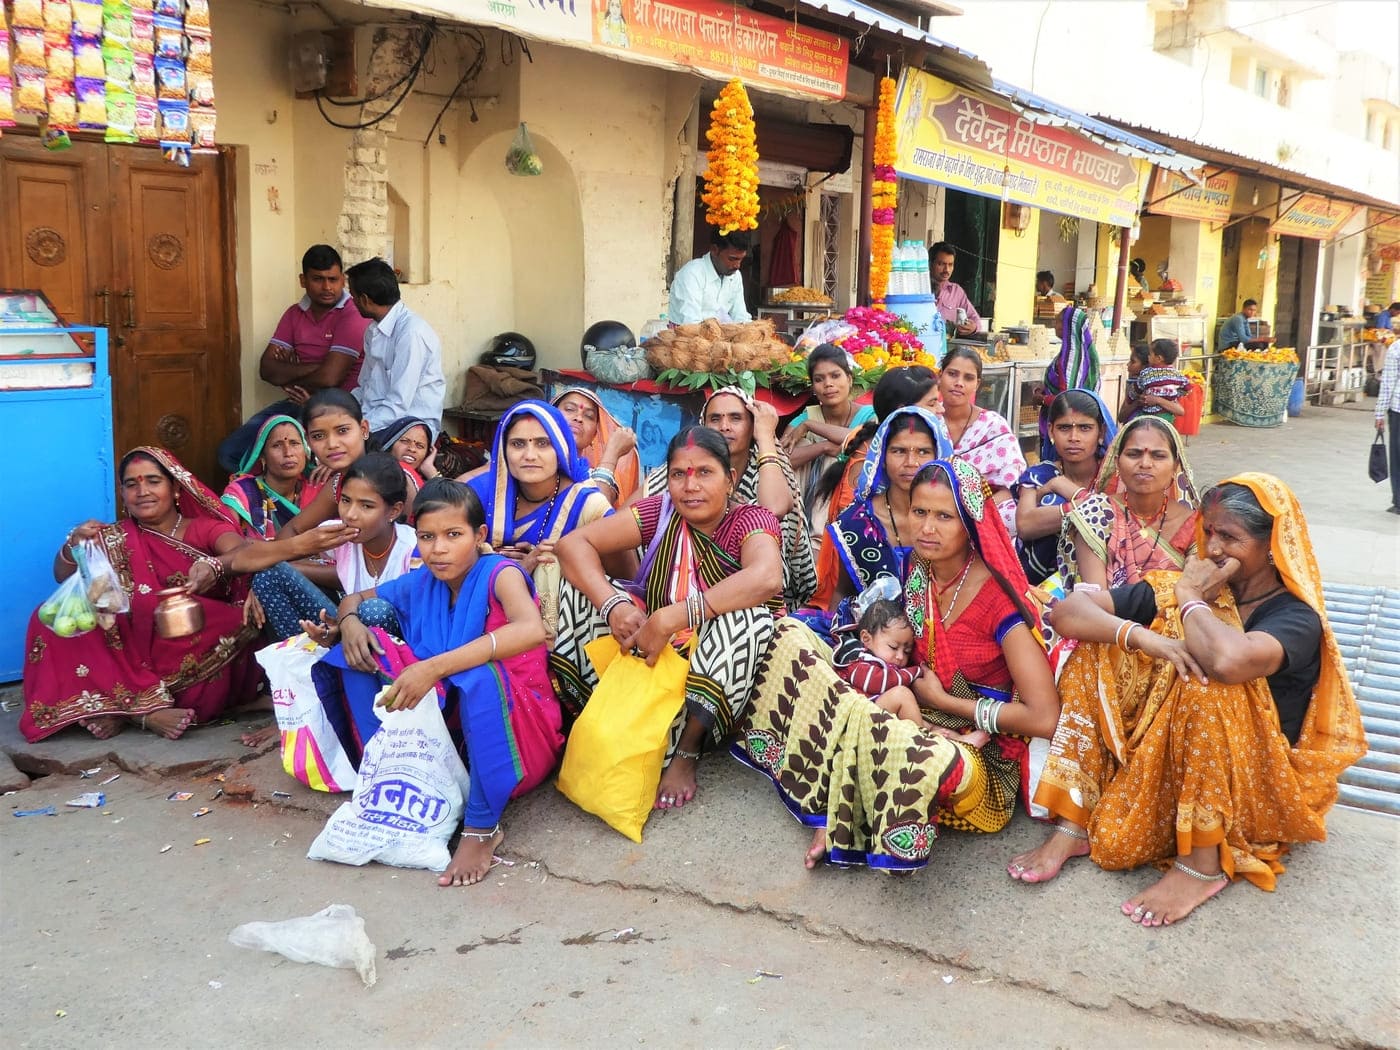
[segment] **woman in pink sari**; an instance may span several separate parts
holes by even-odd
[[[994,411],[977,406],[976,399],[982,376],[982,357],[976,350],[966,346],[955,346],[943,358],[939,380],[939,390],[944,408],[943,419],[953,444],[953,456],[970,464],[985,478],[992,491],[992,500],[1011,538],[1016,538],[1016,501],[1011,492],[1027,468],[1016,433],[1006,419]]]
[[[242,604],[248,587],[237,575],[322,551],[347,540],[348,528],[317,529],[291,540],[248,543],[221,501],[164,449],[142,446],[128,453],[120,462],[119,479],[127,520],[108,525],[89,520],[73,530],[54,559],[54,577],[61,582],[77,571],[69,547],[85,540],[96,542],[106,553],[130,602],[130,611],[116,615],[114,625],[63,638],[32,615],[27,634],[20,730],[31,743],[78,723],[101,739],[114,735],[130,720],[174,740],[191,725],[218,717],[230,701],[252,700],[258,678],[248,645],[258,630],[245,622]],[[204,627],[188,637],[167,639],[155,632],[155,609],[167,588],[181,588],[196,599],[203,611]]]

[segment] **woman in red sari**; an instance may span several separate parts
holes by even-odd
[[[73,530],[54,559],[54,579],[64,581],[77,570],[68,548],[86,539],[100,544],[115,570],[131,605],[110,627],[62,638],[32,615],[27,634],[20,731],[31,743],[78,723],[101,739],[114,735],[130,720],[174,740],[192,725],[221,715],[230,700],[252,699],[258,676],[247,644],[257,636],[256,628],[245,622],[242,604],[248,587],[236,574],[257,571],[287,559],[309,556],[346,541],[351,528],[316,529],[290,540],[248,543],[219,499],[164,449],[142,446],[125,455],[118,472],[127,520],[108,525],[89,520]],[[200,604],[205,619],[203,629],[185,638],[164,639],[156,633],[154,613],[162,590],[180,586]]]

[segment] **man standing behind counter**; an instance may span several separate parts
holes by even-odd
[[[706,255],[693,260],[679,269],[672,280],[669,301],[669,320],[676,324],[696,323],[712,318],[724,323],[745,323],[752,319],[745,302],[742,276],[739,270],[751,246],[751,236],[743,230],[721,235],[717,229],[712,231],[711,248]]]
[[[951,280],[956,256],[956,249],[950,243],[941,241],[934,244],[930,251],[931,261],[931,279],[937,307],[948,328],[955,330],[958,335],[970,335],[978,330],[980,316],[963,289]],[[964,313],[960,320],[958,315],[960,310]]]
[[[430,422],[440,432],[446,386],[441,365],[441,342],[431,327],[402,303],[397,279],[392,268],[382,259],[376,258],[353,265],[347,272],[351,297],[360,314],[372,321],[365,334],[365,358],[358,389],[354,390],[372,431],[381,430],[397,419],[410,416]]]

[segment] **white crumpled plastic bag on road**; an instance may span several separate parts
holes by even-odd
[[[235,928],[227,939],[235,946],[278,953],[293,961],[356,970],[366,987],[374,985],[377,979],[375,963],[376,949],[365,933],[364,921],[350,905],[334,904],[313,915],[272,922],[264,921],[246,923]]]

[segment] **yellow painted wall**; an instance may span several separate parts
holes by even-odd
[[[1038,268],[1040,226],[1043,215],[1039,209],[1031,209],[1030,224],[1025,231],[1000,230],[996,277],[995,322],[998,327],[1030,323],[1033,317],[1035,292],[1035,274]]]
[[[1172,251],[1172,219],[1167,216],[1143,215],[1140,221],[1141,231],[1137,240],[1133,243],[1130,258],[1143,258],[1147,265],[1145,279],[1150,289],[1157,290],[1161,284],[1158,268],[1164,260],[1172,261],[1171,276],[1180,279],[1176,272],[1177,264]],[[1116,265],[1116,253],[1109,265]]]

